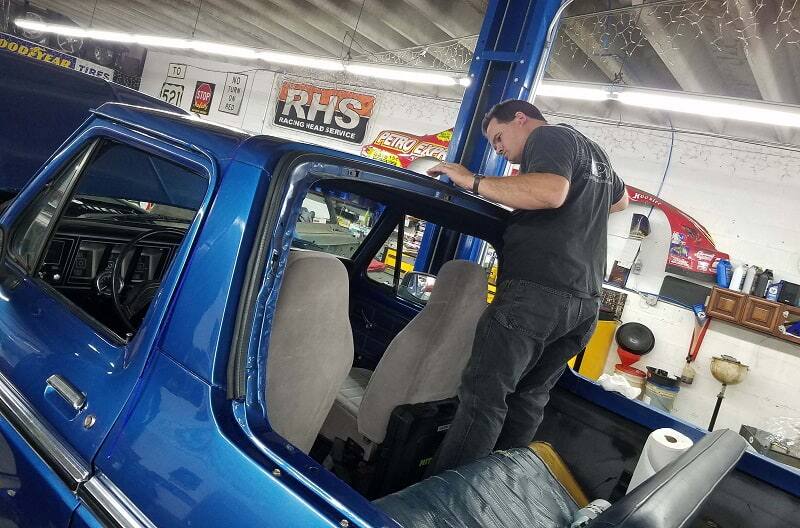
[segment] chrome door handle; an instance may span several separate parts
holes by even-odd
[[[86,400],[86,396],[81,392],[62,376],[57,374],[52,374],[46,381],[47,384],[54,389],[56,393],[68,403],[74,410],[79,411],[85,406]]]

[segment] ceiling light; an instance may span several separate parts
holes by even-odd
[[[624,104],[648,108],[720,118],[791,127],[800,127],[800,112],[794,111],[777,110],[768,103],[752,103],[736,101],[714,100],[706,96],[700,96],[646,93],[637,91],[622,91],[617,95],[618,100]]]
[[[333,71],[340,71],[344,70],[344,66],[341,61],[333,59],[327,59],[295,54],[270,51],[264,51],[257,54],[258,58],[266,62],[281,64],[286,64],[317,69]]]
[[[539,96],[594,101],[616,100],[620,103],[631,106],[717,118],[744,121],[779,126],[800,127],[800,109],[773,103],[749,101],[710,95],[688,94],[651,89],[632,88],[618,85],[593,85],[586,83],[573,83],[561,81],[542,82],[535,95]]]
[[[249,59],[257,59],[258,53],[256,49],[232,45],[218,43],[190,40],[189,42],[191,49],[203,53]]]
[[[191,45],[190,41],[183,39],[145,35],[132,35],[133,39],[131,42],[139,44],[148,47],[161,47],[177,49],[190,49]],[[125,34],[117,34],[121,36]]]
[[[601,101],[609,99],[609,91],[604,87],[593,87],[577,86],[560,83],[546,83],[542,82],[535,95],[550,97],[595,101]]]
[[[18,27],[32,31],[56,33],[67,36],[79,37],[83,38],[86,37],[86,30],[76,26],[58,25],[50,24],[33,20],[23,19],[16,19],[15,23]]]
[[[231,57],[265,61],[269,63],[291,65],[329,71],[347,71],[353,74],[368,77],[409,82],[447,86],[460,85],[466,87],[472,81],[468,78],[456,78],[444,73],[350,63],[345,65],[341,60],[315,57],[306,55],[258,49],[220,43],[186,39],[81,28],[80,27],[45,23],[26,19],[17,19],[13,22],[20,28],[47,33],[53,33],[80,38],[126,43],[131,43],[149,47],[193,50],[202,53]]]
[[[346,71],[355,75],[408,82],[450,86],[456,85],[458,82],[454,77],[440,73],[428,72],[421,70],[413,70],[397,68],[364,65],[351,63],[345,66]]]

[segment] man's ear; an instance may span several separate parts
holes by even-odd
[[[529,120],[529,116],[522,112],[516,112],[514,118],[517,123],[521,125],[523,125]]]

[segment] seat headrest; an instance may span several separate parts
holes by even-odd
[[[474,262],[463,260],[452,260],[445,263],[441,268],[437,276],[429,299],[428,304],[442,302],[456,302],[461,298],[473,301],[479,293],[485,297],[487,290],[487,276],[485,271],[481,266]]]

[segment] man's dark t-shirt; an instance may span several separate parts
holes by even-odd
[[[624,184],[614,171],[606,154],[596,143],[568,125],[543,125],[533,131],[527,139],[519,173],[552,173],[565,177],[571,184],[564,204],[560,208],[540,210],[516,210],[509,218],[504,235],[503,262],[499,280],[522,279],[575,294],[582,297],[594,297],[600,295],[606,260],[607,236],[607,223],[610,206],[623,198]]]

